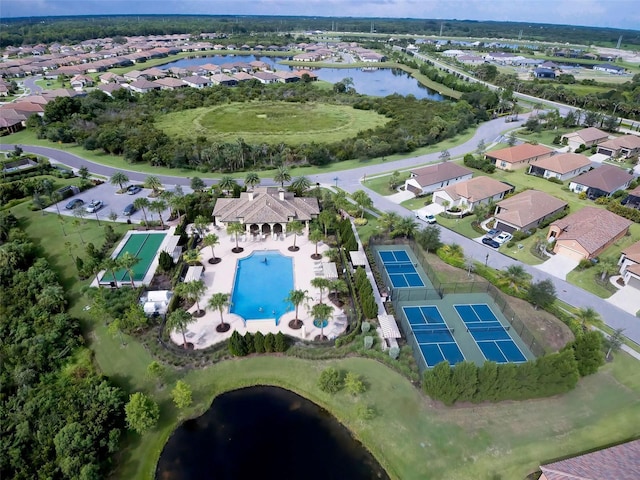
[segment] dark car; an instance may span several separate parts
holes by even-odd
[[[497,248],[496,249],[500,247],[500,244],[493,239],[488,237],[484,237],[482,240],[482,243],[493,248]]]
[[[136,206],[135,208],[134,204],[129,204],[124,208],[123,213],[123,215],[126,216],[130,216],[137,211]]]
[[[81,199],[77,198],[71,200],[66,204],[65,209],[70,210],[74,210],[74,209],[84,205],[84,201]]]
[[[127,188],[127,194],[132,195],[134,195],[140,192],[142,189],[140,186],[136,185],[132,185]]]

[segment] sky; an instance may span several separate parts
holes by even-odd
[[[10,17],[67,15],[134,14],[278,15],[356,17],[383,17],[506,21],[611,27],[640,30],[640,1],[636,0],[230,0],[41,0],[0,0],[0,18]]]

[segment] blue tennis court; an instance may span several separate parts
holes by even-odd
[[[498,363],[521,362],[525,362],[526,358],[514,341],[509,332],[510,328],[502,325],[489,306],[485,304],[470,304],[466,305],[454,305],[455,309],[478,346],[487,360],[494,361]]]
[[[432,367],[445,360],[453,365],[465,359],[453,335],[454,331],[448,327],[439,310],[436,306],[410,306],[402,307],[416,341],[428,367]]]
[[[380,251],[379,254],[393,287],[395,288],[422,287],[426,286],[422,280],[408,254],[405,250],[389,250],[385,251]]]

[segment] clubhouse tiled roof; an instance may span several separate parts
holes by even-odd
[[[571,182],[593,188],[596,188],[605,192],[612,192],[631,181],[635,176],[620,168],[612,165],[603,165],[595,169],[584,173],[574,178]]]
[[[560,209],[564,208],[568,203],[546,193],[535,190],[527,190],[497,203],[501,210],[495,217],[508,223],[522,228],[537,220],[553,213]]]
[[[633,222],[626,219],[604,209],[593,207],[585,207],[577,212],[569,215],[552,223],[551,226],[556,226],[562,231],[558,236],[558,240],[574,240],[580,244],[585,250],[591,254],[606,246],[614,237],[627,230]]]
[[[314,197],[296,197],[292,192],[284,192],[276,187],[257,187],[251,192],[242,192],[240,198],[219,198],[216,202],[212,215],[222,222],[241,222],[245,224],[261,223],[286,223],[292,220],[305,221],[310,220],[319,214],[318,200]]]
[[[469,180],[450,185],[442,189],[454,200],[463,198],[472,203],[486,199],[502,193],[510,191],[513,187],[494,179],[484,176],[480,176]]]
[[[554,151],[542,145],[535,145],[527,143],[490,152],[486,152],[486,157],[510,163],[516,163],[547,154],[549,154]]]
[[[411,173],[415,175],[415,179],[419,185],[423,187],[439,183],[459,177],[472,174],[472,170],[469,169],[453,162],[443,162],[437,164],[414,170]]]
[[[556,173],[563,174],[573,171],[591,164],[590,160],[584,155],[573,153],[565,153],[538,160],[535,164],[536,167],[542,168]]]
[[[619,445],[541,466],[542,478],[549,480],[636,480],[640,478],[640,440],[636,440]]]

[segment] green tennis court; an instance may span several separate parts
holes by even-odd
[[[167,233],[143,233],[132,233],[118,252],[116,259],[120,259],[127,251],[135,257],[140,260],[133,268],[133,278],[134,282],[143,280],[153,261],[157,253],[160,246],[166,237]],[[123,268],[115,272],[115,280],[112,272],[106,272],[101,279],[101,283],[108,282],[126,282],[130,281],[128,272]]]

